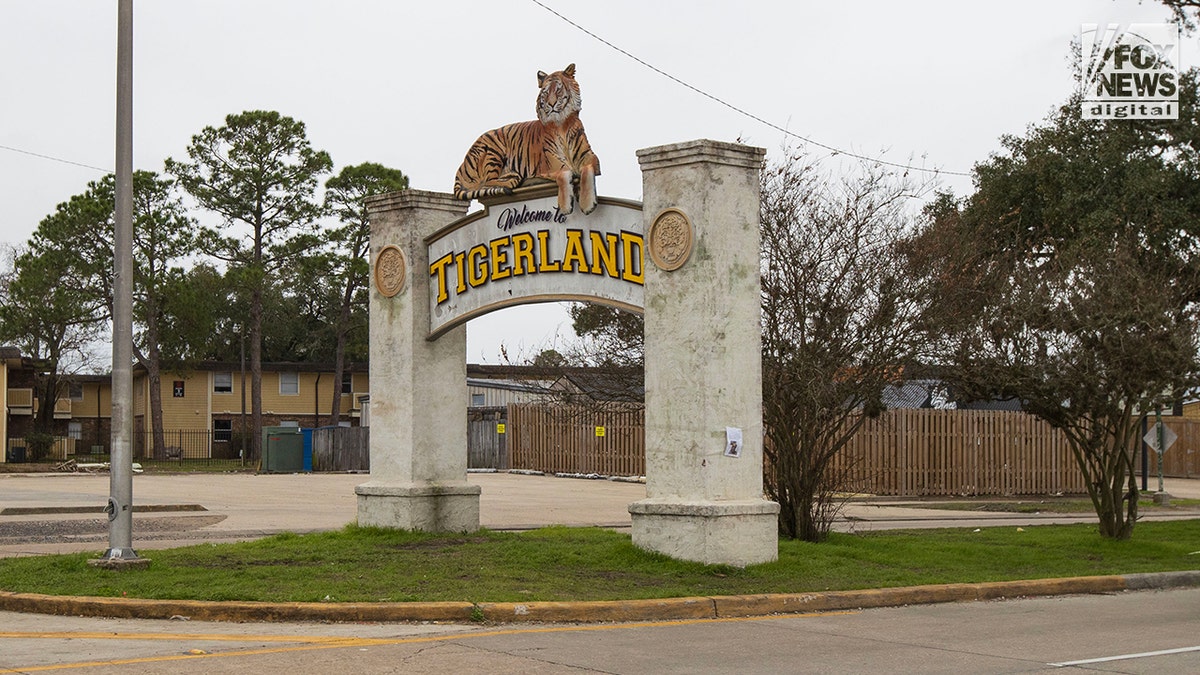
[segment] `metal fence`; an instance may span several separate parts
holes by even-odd
[[[240,437],[236,437],[227,431],[193,430],[176,429],[164,431],[164,446],[156,451],[154,447],[154,440],[152,432],[136,432],[133,437],[133,456],[138,459],[159,460],[172,461],[216,459],[220,460],[241,459],[241,446]]]
[[[248,462],[241,457],[242,442],[239,437],[208,430],[172,430],[164,433],[164,446],[158,452],[154,450],[153,435],[149,432],[134,432],[132,439],[132,460],[146,467],[223,467],[235,469],[247,466]],[[99,448],[70,437],[54,437],[48,446],[45,439],[27,438],[7,438],[6,461],[15,463],[38,462],[58,463],[70,460],[83,464],[110,462],[110,456],[105,445],[102,453]]]
[[[5,451],[5,461],[12,463],[59,461],[63,461],[76,453],[77,439],[66,437],[58,437],[37,439],[33,438],[18,437],[7,439]]]

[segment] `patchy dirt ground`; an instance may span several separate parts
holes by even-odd
[[[53,472],[55,467],[58,462],[52,463],[20,463],[4,462],[0,464],[0,473],[42,473]]]

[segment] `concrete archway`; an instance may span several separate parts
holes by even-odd
[[[464,219],[466,205],[447,194],[409,190],[368,199],[372,224],[371,361],[371,478],[357,488],[359,524],[436,531],[470,531],[479,527],[479,488],[466,482],[466,320],[496,308],[524,302],[582,298],[645,311],[647,499],[630,504],[634,544],[682,559],[740,565],[776,559],[778,505],[763,498],[759,307],[758,175],[764,150],[707,140],[639,150],[644,200],[639,223],[629,203],[602,199],[597,212],[564,216],[545,207],[535,191],[511,208],[507,221],[493,210]]]

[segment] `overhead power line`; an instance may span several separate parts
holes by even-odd
[[[87,164],[22,149],[0,144],[0,149],[61,163],[99,171],[106,174],[114,171],[111,169],[106,169]]]
[[[788,136],[824,149],[834,155],[838,154],[903,169],[929,173],[960,176],[971,176],[966,172],[943,170],[888,161],[855,153],[831,146],[798,134],[767,120],[688,83],[673,75],[653,65],[591,31],[538,0],[530,1],[594,39],[664,77],[724,107]]]

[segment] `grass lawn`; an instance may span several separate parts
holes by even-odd
[[[1065,514],[1087,514],[1094,513],[1094,507],[1088,498],[1056,498],[1012,500],[999,501],[974,499],[949,501],[905,503],[905,507],[938,510],[970,511],[981,512],[1005,512],[1029,514],[1042,513]],[[1161,506],[1153,503],[1151,494],[1147,493],[1140,498],[1138,504],[1139,513],[1200,512],[1200,499],[1171,498],[1169,505]]]
[[[553,527],[518,533],[484,531],[463,535],[441,535],[352,527],[336,532],[302,535],[285,534],[249,543],[196,546],[143,552],[152,562],[148,570],[118,572],[90,567],[85,561],[98,553],[0,559],[0,590],[49,594],[221,600],[368,602],[377,601],[466,601],[475,602],[587,600],[795,592],[1200,569],[1200,523],[1182,521],[1138,523],[1131,542],[1102,540],[1093,524],[995,528],[897,531],[851,535],[835,534],[822,545],[780,540],[779,561],[743,569],[681,562],[635,548],[626,534],[601,529]]]

